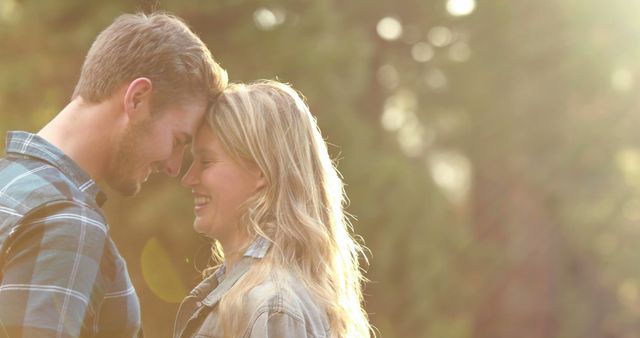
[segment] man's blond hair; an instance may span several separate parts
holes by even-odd
[[[153,89],[153,108],[162,109],[169,101],[179,103],[188,98],[201,97],[212,98],[227,86],[227,73],[213,59],[210,52],[203,42],[189,28],[181,19],[166,13],[158,12],[150,14],[124,14],[116,18],[113,23],[100,33],[92,45],[85,59],[79,80],[72,97],[80,96],[87,102],[98,103],[110,97],[118,87],[141,76],[151,79]]]

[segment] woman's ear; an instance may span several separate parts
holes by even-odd
[[[263,189],[267,185],[267,181],[266,178],[262,172],[263,171],[258,170],[258,176],[256,182],[256,191]]]

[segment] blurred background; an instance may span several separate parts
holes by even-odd
[[[537,338],[562,337],[637,337],[640,330],[640,109],[640,2],[624,0],[380,0],[340,1],[334,0],[106,1],[0,0],[0,133],[16,129],[36,132],[67,103],[77,80],[83,59],[95,36],[122,12],[166,10],[185,18],[236,82],[267,78],[289,82],[306,96],[347,184],[354,229],[370,248],[365,306],[381,337]],[[106,205],[112,234],[127,262],[143,306],[144,327],[148,337],[169,337],[178,302],[199,280],[199,272],[208,265],[209,243],[192,231],[192,198],[176,179],[154,177],[136,198],[125,199],[112,194]]]

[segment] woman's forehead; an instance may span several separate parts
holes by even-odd
[[[195,140],[192,147],[192,153],[197,154],[207,154],[211,153],[214,154],[218,152],[221,148],[220,142],[211,129],[208,126],[204,125],[199,128],[196,134]]]

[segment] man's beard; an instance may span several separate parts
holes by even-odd
[[[116,151],[107,174],[106,181],[109,186],[124,196],[134,196],[140,191],[141,183],[138,177],[134,177],[144,164],[143,153],[144,144],[147,139],[151,127],[149,122],[142,122],[127,129],[121,140]]]

